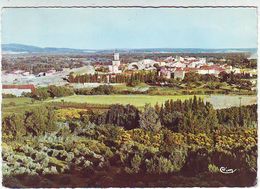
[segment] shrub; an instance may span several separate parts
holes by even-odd
[[[219,168],[215,165],[213,164],[209,164],[208,167],[209,172],[214,173],[218,173],[219,172]]]
[[[75,94],[80,95],[91,95],[92,93],[91,94],[91,89],[85,88],[83,89],[75,89]]]
[[[126,167],[125,170],[127,172],[131,174],[132,173],[136,173],[140,172],[141,162],[142,164],[142,158],[139,156],[141,155],[135,154],[131,160],[130,163],[130,167]]]
[[[55,131],[57,127],[56,126],[56,117],[55,117],[53,109],[51,107],[47,107],[43,106],[44,107],[37,107],[33,109],[30,111],[26,111],[25,114],[25,119],[24,121],[27,133],[29,133],[35,136],[36,135],[38,135]]]
[[[91,92],[92,95],[109,95],[115,92],[115,90],[113,86],[109,85],[101,85],[97,87],[92,89]]]
[[[17,114],[13,114],[8,116],[4,118],[3,118],[2,122],[2,126],[3,132],[4,133],[8,135],[10,135],[16,138],[18,138],[25,135],[26,133],[26,128],[24,122],[24,116],[22,115]]]
[[[151,159],[150,160],[146,159],[145,161],[146,165],[146,169],[148,173],[157,174],[170,173],[175,171],[174,165],[172,163],[169,159],[165,158],[162,156],[158,157],[154,157]]]
[[[60,109],[55,111],[55,114],[58,120],[64,121],[73,120],[79,119],[81,116],[80,112],[82,111],[81,109],[69,108],[65,109]]]
[[[126,83],[126,86],[133,87],[137,87],[135,86],[139,85],[140,81],[138,80],[130,80],[130,81]]]
[[[72,88],[60,86],[59,86],[52,85],[48,87],[48,92],[52,98],[56,97],[60,97],[69,96],[74,94],[74,90]]]
[[[2,96],[2,98],[16,98],[16,96],[12,94],[7,94],[3,93]]]
[[[37,88],[33,93],[32,91],[31,97],[37,100],[46,100],[49,96],[50,98],[50,95],[48,91],[48,88]]]

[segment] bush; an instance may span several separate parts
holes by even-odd
[[[154,157],[151,159],[150,160],[146,159],[145,161],[146,167],[146,171],[149,173],[153,174],[157,174],[170,173],[176,171],[174,166],[170,160],[161,156],[159,157]]]
[[[2,124],[2,128],[3,133],[4,133],[11,136],[15,138],[19,138],[25,135],[26,134],[26,130],[24,122],[24,117],[21,115],[17,114],[13,114],[8,116],[4,118],[3,117]]]
[[[101,85],[97,87],[92,89],[91,92],[92,95],[109,95],[115,92],[115,90],[113,86],[109,85]]]
[[[208,167],[209,172],[214,173],[218,173],[219,172],[219,168],[215,165],[213,164],[209,164]]]
[[[134,155],[132,159],[131,158],[130,166],[132,167],[128,168],[127,166],[126,170],[125,168],[126,172],[131,173],[136,173],[140,172],[141,165],[142,161],[142,157],[141,159],[140,155],[136,155],[138,154]]]
[[[55,114],[58,120],[65,121],[80,119],[81,115],[80,113],[82,112],[82,109],[79,109],[70,108],[66,109],[59,109],[55,111]]]
[[[125,86],[134,87],[135,87],[140,84],[140,81],[138,80],[131,80],[125,84],[127,85]]]
[[[56,97],[60,97],[69,96],[74,94],[74,90],[71,88],[59,86],[57,86],[52,85],[48,87],[48,92],[52,98]]]
[[[37,88],[31,95],[31,97],[37,100],[46,100],[49,96],[50,98],[50,95],[47,88]]]
[[[54,111],[52,108],[43,106],[44,107],[37,107],[31,110],[32,111],[27,111],[25,112],[24,125],[26,129],[27,134],[32,134],[30,135],[37,136],[46,133],[55,131],[57,127],[56,126],[56,116],[54,115]]]
[[[12,94],[7,94],[3,93],[2,96],[2,98],[16,98],[16,96]]]
[[[86,89],[88,88],[84,89],[75,89],[75,94],[80,95],[91,95],[92,93],[91,94],[91,89]]]
[[[16,103],[15,102],[11,102],[7,105],[12,106],[16,106]]]

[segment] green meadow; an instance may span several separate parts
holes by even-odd
[[[41,101],[32,101],[32,99],[27,97],[20,97],[18,98],[3,98],[2,101],[2,114],[3,116],[8,115],[14,113],[21,113],[25,111],[26,110],[30,110],[30,108],[31,108],[42,105],[43,102]]]
[[[153,105],[157,103],[161,104],[167,100],[171,99],[174,100],[185,100],[193,97],[193,95],[171,95],[167,96],[151,95],[88,95],[90,96],[82,95],[72,95],[74,96],[61,97],[63,98],[50,99],[43,101],[34,101],[33,103],[31,98],[24,97],[14,98],[3,98],[2,101],[2,106],[3,112],[4,114],[17,113],[22,112],[29,109],[33,107],[43,105],[44,103],[59,102],[63,102],[61,101],[68,102],[80,103],[97,104],[107,105],[114,104],[124,104],[122,105],[130,104],[138,107],[142,107],[147,103]],[[204,98],[206,96],[202,95],[198,95],[196,96]]]
[[[2,98],[2,115],[7,115],[11,113],[19,113],[34,107],[43,105],[43,104],[55,102],[62,102],[83,103],[101,105],[121,104],[123,105],[130,104],[135,106],[141,108],[147,103],[152,105],[152,106],[158,103],[159,105],[163,103],[167,100],[184,100],[189,99],[193,97],[193,95],[134,95],[74,95],[70,96],[52,99],[50,98],[44,101],[34,101],[30,98],[25,97],[13,98]],[[211,95],[213,96],[205,95],[196,95],[196,96],[206,100],[213,104],[214,108],[223,108],[235,106],[239,106],[241,101],[241,105],[245,105],[256,104],[256,96],[231,95]]]
[[[61,101],[68,102],[82,103],[97,104],[109,105],[112,104],[124,104],[122,105],[130,104],[139,107],[141,107],[148,103],[149,104],[154,105],[157,103],[161,104],[167,100],[171,99],[174,100],[184,100],[189,99],[193,97],[193,95],[172,95],[168,96],[146,95],[91,95],[87,96],[81,95],[74,95],[72,96],[64,97],[52,100],[52,101],[61,102]],[[197,95],[195,96],[203,98],[206,96],[204,95]]]

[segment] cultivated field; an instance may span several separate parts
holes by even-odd
[[[3,98],[2,103],[2,111],[3,115],[14,113],[24,112],[24,111],[34,107],[42,105],[43,103],[52,102],[68,102],[83,103],[103,105],[117,104],[121,104],[125,105],[127,104],[131,104],[138,107],[143,107],[147,103],[153,105],[157,103],[160,105],[167,100],[171,99],[174,100],[185,100],[193,97],[193,95],[169,95],[165,96],[153,95],[88,95],[90,96],[84,95],[75,95],[71,96],[53,99],[49,99],[44,101],[35,101],[33,102],[31,98],[24,97],[16,98]],[[207,101],[211,103],[215,109],[229,108],[235,106],[245,105],[257,104],[257,96],[233,95],[197,95],[195,96],[200,97]]]
[[[144,106],[147,103],[153,105],[157,104],[155,103],[161,104],[167,100],[171,99],[174,100],[185,100],[193,97],[193,95],[167,95],[163,96],[155,95],[92,95],[88,96],[80,95],[72,95],[74,96],[70,96],[56,99],[50,101],[54,101],[59,102],[59,101],[72,102],[81,103],[98,104],[102,104],[106,105],[115,104],[131,104],[140,107]],[[204,99],[204,101],[210,102],[213,106],[213,107],[217,109],[233,107],[234,106],[238,106],[243,105],[247,105],[256,104],[257,100],[257,96],[235,95],[197,95],[195,96],[200,97]]]
[[[61,98],[59,98],[52,101],[58,101],[58,102],[63,100],[66,102],[86,103],[93,104],[102,104],[106,105],[115,104],[121,104],[125,105],[127,104],[131,104],[138,107],[142,107],[143,106],[147,103],[153,105],[157,104],[155,103],[161,104],[170,99],[175,100],[185,100],[193,97],[193,95],[185,95],[167,96],[163,96],[143,95],[93,95],[89,96],[79,95],[72,95],[74,96],[70,96]],[[206,96],[202,95],[197,95],[197,97],[205,98],[204,97]]]

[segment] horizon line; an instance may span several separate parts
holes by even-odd
[[[217,48],[199,47],[140,47],[134,48],[122,47],[116,48],[118,47],[110,48],[95,48],[97,49],[85,48],[70,47],[66,47],[48,46],[42,46],[27,44],[19,43],[15,43],[15,42],[13,43],[1,43],[1,47],[3,45],[17,45],[32,46],[44,49],[45,48],[55,48],[66,49],[83,50],[129,50],[136,49],[134,50],[149,49],[210,49],[214,50],[223,49],[258,49],[258,47],[223,47]]]

